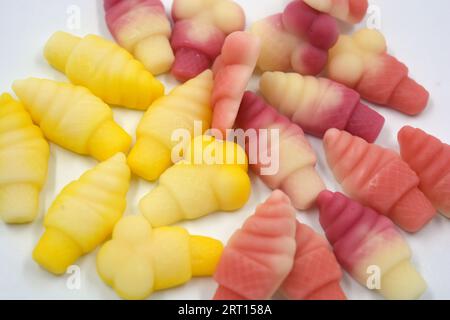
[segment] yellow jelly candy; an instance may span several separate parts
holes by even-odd
[[[137,141],[128,158],[128,162],[133,173],[145,179],[152,181],[158,179],[163,172],[173,164],[172,159],[172,149],[177,143],[177,141],[172,140],[172,136],[177,129],[186,129],[190,136],[194,136],[195,121],[201,122],[202,128],[202,133],[210,128],[212,113],[211,102],[210,104],[213,85],[213,76],[211,71],[207,70],[195,78],[175,88],[170,94],[155,101],[146,113],[141,121],[137,130]]]
[[[169,169],[160,177],[159,185],[141,200],[140,205],[141,212],[154,227],[169,225],[185,219],[196,219],[217,211],[234,211],[244,206],[250,196],[251,184],[247,171],[247,160],[244,150],[234,143],[215,140],[209,143],[204,141],[205,137],[195,138],[191,145],[185,160],[178,163]],[[192,162],[193,158],[198,158],[198,152],[203,152],[203,160],[199,162]],[[212,161],[208,158],[212,155],[219,154],[223,158],[215,157]],[[202,149],[195,148],[196,141],[203,146]],[[238,162],[226,161],[227,155],[231,159],[239,160]],[[231,151],[236,152],[230,156]],[[215,146],[213,149],[209,144]]]
[[[21,104],[13,99],[9,94],[4,94],[0,96],[0,218],[9,223],[25,223],[33,221],[37,215],[39,204],[39,194],[46,179],[49,154],[49,147],[47,142],[44,138],[40,129],[33,124],[29,115]]]
[[[130,171],[126,163],[126,157],[122,154],[118,154],[108,160],[99,164],[94,168],[83,174],[79,179],[66,186],[57,197],[49,209],[45,218],[44,225],[46,229],[43,235],[34,250],[33,255],[34,260],[48,271],[58,275],[65,273],[67,268],[71,265],[81,256],[92,251],[109,237],[115,225],[122,215],[126,207],[126,195],[129,187],[130,177]]]
[[[44,54],[47,60],[53,67],[62,72],[75,84],[85,86],[97,96],[109,104],[118,105],[133,109],[146,110],[153,101],[164,94],[164,86],[146,69],[142,63],[134,59],[131,54],[114,43],[95,35],[89,35],[82,38],[63,32],[56,32],[49,40],[45,48]]]
[[[137,215],[124,217],[116,226],[114,230],[112,240],[103,245],[97,256],[97,270],[103,281],[113,288],[119,296],[125,299],[145,299],[155,291],[175,287],[186,283],[194,276],[210,276],[214,273],[224,246],[218,241],[210,238],[190,235],[183,227],[166,227],[153,229],[143,216]]]
[[[14,81],[13,89],[29,111],[35,123],[39,124],[46,137],[51,141],[71,151],[84,155],[90,155],[101,161],[108,159],[119,152],[127,153],[131,144],[131,138],[119,125],[114,122],[113,114],[109,106],[90,92],[86,88],[70,84],[41,79],[31,78],[24,80]]]

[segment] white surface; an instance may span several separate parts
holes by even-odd
[[[378,141],[383,146],[397,148],[396,133],[403,125],[408,124],[420,127],[448,142],[450,141],[449,119],[450,83],[450,46],[446,35],[450,27],[450,2],[446,0],[384,0],[372,1],[380,9],[382,30],[388,40],[390,51],[410,67],[412,76],[430,90],[432,99],[429,108],[417,118],[411,118],[386,109],[377,108],[387,118],[387,123]],[[100,280],[95,269],[95,252],[79,260],[78,264],[81,268],[81,289],[72,291],[65,286],[70,276],[54,277],[38,267],[31,258],[31,252],[42,232],[42,217],[54,198],[67,183],[77,178],[86,170],[95,165],[96,161],[66,151],[52,144],[48,179],[42,198],[42,207],[39,219],[32,224],[23,226],[8,226],[0,222],[0,298],[49,299],[116,299],[115,293]],[[50,68],[42,57],[42,48],[49,36],[54,32],[61,29],[79,34],[95,33],[110,38],[103,19],[102,1],[82,0],[50,0],[42,1],[24,0],[0,1],[0,31],[2,43],[0,54],[0,90],[11,92],[10,86],[15,79],[33,76],[64,80],[64,76]],[[424,298],[431,299],[450,299],[450,222],[439,215],[419,234],[406,236],[414,254],[414,262],[429,284],[429,289]],[[253,211],[257,204],[264,201],[270,191],[253,175],[253,191],[250,201],[243,209],[235,213],[220,213],[195,221],[181,224],[195,234],[208,235],[226,241],[229,237]],[[211,299],[216,286],[212,279],[195,279],[185,286],[155,294],[152,299]],[[289,0],[238,0],[245,10],[249,23],[282,10]],[[342,285],[350,299],[379,299],[378,295],[360,286],[345,274]],[[128,196],[129,203],[126,214],[136,214],[138,200],[153,186],[135,178]],[[118,121],[132,136],[142,113],[123,109],[115,109],[114,113]],[[340,190],[326,164],[321,143],[318,139],[310,138],[312,143],[320,158],[319,169],[329,189]],[[72,30],[68,28],[68,8],[74,5],[80,8],[80,29]],[[321,233],[317,212],[300,213],[298,217]],[[169,10],[172,0],[166,0],[165,5]],[[166,75],[165,80],[176,83]],[[256,89],[255,82],[249,87]]]

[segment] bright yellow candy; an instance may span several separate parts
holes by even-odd
[[[217,157],[215,161],[209,163],[208,156],[214,148],[205,148],[208,144],[203,143],[204,161],[200,162],[191,162],[192,156],[199,153],[198,148],[194,151],[188,151],[187,160],[178,163],[168,170],[160,177],[159,185],[141,200],[140,205],[141,212],[154,227],[166,226],[187,219],[196,219],[217,211],[234,211],[244,206],[250,196],[251,184],[247,171],[247,159],[243,150],[233,143],[218,141],[214,140],[211,144],[216,145],[218,150],[226,150],[219,153],[225,158]],[[243,153],[244,162],[235,163],[226,161],[226,155],[233,150],[238,150],[235,156],[229,158],[242,160]],[[195,144],[195,139],[191,146],[191,150]],[[200,137],[198,141],[206,138]]]
[[[172,140],[172,134],[178,129],[186,129],[193,138],[194,134],[194,121],[201,121],[202,127],[202,133],[210,128],[212,113],[212,108],[210,103],[213,85],[213,76],[211,71],[207,70],[195,78],[177,87],[167,96],[161,98],[154,102],[148,110],[141,121],[137,130],[137,141],[128,158],[128,162],[131,168],[132,172],[141,177],[150,181],[158,179],[163,172],[172,165],[172,148],[178,143]]]
[[[164,94],[164,86],[147,71],[142,63],[134,59],[131,54],[114,43],[94,35],[89,35],[83,38],[77,37],[64,32],[57,32],[50,39],[45,48],[45,56],[47,60],[53,67],[62,72],[75,84],[85,86],[97,96],[109,104],[118,105],[133,109],[146,110],[153,101]]]
[[[222,243],[211,238],[190,235],[183,227],[166,227],[153,229],[143,216],[137,215],[123,218],[115,227],[112,240],[103,245],[97,256],[97,270],[103,281],[113,288],[119,296],[125,299],[145,299],[155,291],[175,287],[186,283],[194,276],[211,276],[215,270],[223,249]]]
[[[29,111],[35,123],[39,124],[46,137],[51,141],[71,151],[84,155],[90,155],[101,161],[108,159],[119,152],[127,153],[131,144],[131,138],[119,125],[114,122],[113,115],[110,107],[84,87],[42,79],[30,78],[26,80],[14,81],[13,89]]]
[[[81,256],[92,251],[109,237],[115,225],[122,215],[126,206],[126,196],[130,181],[130,171],[126,163],[126,157],[122,154],[118,154],[108,160],[99,164],[94,168],[83,174],[79,179],[66,186],[57,197],[47,212],[44,223],[46,230],[38,243],[33,253],[34,260],[48,271],[58,275],[65,273],[67,268],[71,265]]]
[[[44,138],[40,129],[33,124],[29,115],[21,104],[13,99],[9,94],[4,94],[0,96],[0,218],[9,223],[25,223],[33,221],[37,215],[39,204],[39,194],[46,179],[49,154],[49,147],[47,142]]]

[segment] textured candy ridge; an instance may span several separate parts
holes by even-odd
[[[130,181],[130,171],[126,163],[126,157],[122,154],[118,154],[86,172],[77,180],[67,185],[54,200],[45,217],[44,223],[45,231],[34,250],[33,257],[37,263],[50,272],[59,275],[64,274],[69,266],[73,264],[79,257],[92,251],[110,236],[115,225],[122,215],[126,207],[126,198]]]
[[[401,156],[418,175],[420,179],[420,183],[419,187],[431,201],[436,209],[446,216],[450,218],[450,146],[421,130],[406,126],[399,132],[398,136],[401,152]]]
[[[372,273],[369,271],[376,267],[381,277],[379,292],[388,299],[418,299],[426,289],[426,283],[411,263],[411,252],[406,242],[390,220],[371,209],[363,206],[339,193],[333,193],[329,191],[325,191],[320,194],[318,201],[320,212],[320,221],[326,233],[328,239],[333,246],[337,258],[343,267],[363,286],[368,286]]]
[[[422,112],[427,106],[429,95],[425,88],[418,84],[408,76],[409,70],[405,65],[387,53],[386,42],[382,34],[375,30],[363,29],[350,36],[341,34],[337,43],[330,51],[328,66],[328,76],[332,79],[358,91],[364,99],[377,104],[392,108],[409,115],[416,115]]]
[[[355,91],[338,83],[325,78],[317,78],[310,76],[303,76],[297,73],[265,72],[260,81],[260,90],[265,99],[280,112],[285,115],[309,134],[322,138],[326,131],[331,128],[345,130],[370,142],[375,142],[384,124],[385,120],[381,115],[360,101],[360,95]]]
[[[296,242],[297,246],[293,268],[290,273],[281,286],[280,290],[285,297],[291,300],[345,300],[346,297],[340,286],[340,281],[342,277],[342,271],[327,241],[306,225],[297,222],[296,233]]]
[[[114,121],[112,112],[110,107],[83,87],[44,79],[31,78],[24,80],[15,81],[12,88],[30,113],[33,119],[41,128],[47,139],[71,151],[84,155],[89,155],[101,161],[106,160],[120,152],[127,153],[131,145],[131,137]]]
[[[39,194],[46,180],[49,154],[49,146],[44,138],[40,129],[33,124],[30,116],[25,110],[24,106],[20,103],[12,98],[9,94],[2,94],[0,97],[0,218],[8,223],[27,223],[32,221],[37,217],[39,206]]]
[[[164,171],[172,165],[172,149],[179,142],[172,140],[172,134],[178,129],[186,129],[192,138],[195,134],[194,130],[196,121],[201,122],[203,133],[210,128],[212,114],[211,101],[211,97],[213,86],[213,76],[211,71],[207,70],[195,78],[177,87],[166,96],[162,97],[153,103],[143,117],[137,129],[137,141],[128,158],[128,163],[133,173],[145,179],[152,181],[157,180]]]
[[[338,19],[351,24],[356,24],[362,21],[368,9],[368,0],[304,0],[306,4],[317,10],[328,14]]]
[[[236,123],[238,127],[246,130],[251,129],[255,129],[258,140],[267,139],[267,144],[258,142],[259,148],[258,163],[251,163],[252,168],[271,189],[280,189],[288,195],[294,206],[298,209],[304,210],[313,206],[318,195],[325,187],[321,178],[315,169],[317,159],[314,151],[305,137],[301,128],[293,123],[287,118],[278,114],[274,108],[266,104],[264,100],[251,92],[246,92],[243,99]],[[262,154],[267,155],[271,152],[273,142],[276,150],[279,150],[279,159],[273,156],[272,163],[272,167],[276,160],[279,164],[277,171],[270,174],[263,174],[262,169],[269,165],[262,162],[261,157]],[[259,129],[277,130],[279,133],[279,143],[277,147],[277,141],[272,141],[270,131],[268,136]],[[247,143],[247,150],[250,146]]]
[[[169,41],[171,34],[171,24],[166,14],[165,9],[160,0],[104,0],[104,4],[106,16],[106,21],[109,29],[117,42],[131,53],[154,75],[162,74],[170,70],[174,60],[174,55]]]
[[[328,162],[335,176],[347,193],[361,203],[374,209],[378,212],[391,218],[395,223],[408,232],[416,232],[423,228],[435,215],[436,211],[422,192],[418,189],[419,183],[419,178],[403,160],[395,152],[367,142],[346,132],[331,128],[326,134],[324,140],[324,146]]]
[[[213,67],[214,75],[214,88],[212,96],[212,104],[214,109],[213,116],[212,127],[221,130],[225,135],[227,129],[233,128],[243,95],[256,66],[260,51],[260,39],[246,32],[234,32],[227,37],[223,46],[221,55],[216,60]]]
[[[189,281],[193,276],[211,276],[214,272],[224,246],[218,241],[211,238],[190,235],[183,227],[168,227],[153,229],[146,219],[140,215],[125,217],[115,226],[112,239],[103,245],[97,256],[97,270],[103,281],[114,289],[119,296],[125,299],[144,299],[151,295],[154,291],[166,289],[181,285]]]
[[[241,7],[233,1],[229,0],[174,0],[172,11],[172,16],[175,23],[171,41],[172,47],[175,53],[175,60],[172,70],[172,74],[180,81],[186,81],[193,78],[207,69],[210,68],[214,61],[220,53],[224,42],[227,35],[233,32],[243,30],[245,26],[245,15]]]
[[[147,71],[142,63],[134,59],[131,54],[114,43],[94,35],[89,35],[83,38],[77,37],[64,32],[57,32],[48,40],[44,53],[47,60],[54,68],[64,73],[74,84],[84,86],[108,104],[117,105],[133,109],[146,110],[153,101],[164,94],[164,86]]]
[[[271,16],[257,22],[251,27],[251,33],[259,37],[262,45],[261,52],[257,65],[263,71],[294,71],[306,75],[316,75],[320,73],[326,65],[328,57],[328,50],[336,43],[339,33],[338,27],[335,19],[325,14],[318,12],[307,5],[301,0],[290,2],[282,13]]]
[[[154,227],[170,225],[180,221],[196,219],[217,211],[236,211],[247,203],[251,190],[251,183],[247,171],[247,162],[244,151],[237,145],[230,142],[226,143],[218,140],[208,142],[216,146],[218,150],[227,150],[217,155],[224,158],[218,160],[214,158],[212,162],[208,163],[208,156],[202,157],[199,162],[192,162],[192,155],[196,156],[193,151],[189,151],[184,161],[180,161],[161,175],[158,186],[148,193],[139,203],[140,211]],[[203,137],[197,137],[192,144],[197,141],[205,143],[201,150],[206,156],[210,151]],[[235,151],[236,157],[231,162],[227,161],[227,151]],[[235,162],[234,160],[244,159],[244,163]],[[191,149],[192,145],[186,148]]]
[[[241,228],[234,233],[224,250],[215,274],[214,279],[218,282],[219,286],[214,297],[217,300],[265,300],[271,298],[291,270],[295,253],[295,232],[296,228],[295,211],[286,195],[279,191],[275,191],[265,203],[257,207],[255,214],[248,219]]]

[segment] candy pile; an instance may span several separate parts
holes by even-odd
[[[380,272],[379,293],[389,299],[416,299],[426,291],[426,283],[411,262],[412,252],[396,226],[410,233],[418,232],[439,212],[450,217],[450,146],[420,130],[407,126],[398,133],[401,154],[374,144],[383,128],[385,119],[361,99],[395,109],[408,115],[417,115],[427,107],[429,93],[409,77],[408,68],[388,53],[385,39],[378,31],[363,29],[350,35],[340,35],[338,19],[350,24],[358,23],[364,18],[368,5],[367,0],[294,0],[282,11],[255,23],[245,32],[245,14],[238,4],[230,0],[173,0],[172,22],[160,0],[104,0],[106,22],[118,45],[95,35],[80,37],[57,31],[45,46],[44,55],[49,64],[66,75],[70,84],[35,78],[15,81],[12,87],[20,102],[7,94],[0,96],[0,217],[8,224],[30,223],[37,217],[39,194],[46,180],[50,141],[77,154],[94,157],[100,163],[63,189],[48,209],[44,222],[45,229],[31,256],[43,269],[60,276],[82,256],[101,246],[97,259],[97,271],[102,280],[124,299],[145,299],[155,291],[182,285],[194,277],[213,276],[219,285],[213,299],[269,299],[277,292],[288,299],[347,299],[339,283],[344,270],[364,287],[368,281],[368,269],[376,265]],[[246,205],[251,193],[250,168],[274,192],[234,234],[225,247],[215,239],[191,235],[184,228],[171,226],[180,221],[197,219],[218,211],[234,212]],[[211,129],[224,135],[232,129],[253,130],[260,154],[269,154],[275,145],[279,154],[277,171],[265,174],[267,163],[261,158],[251,161],[251,146],[217,138]],[[317,157],[304,134],[322,137],[328,163],[346,194],[329,192],[316,169]],[[159,184],[140,201],[138,215],[123,217],[131,174]],[[133,147],[131,137],[115,122],[110,105],[146,111],[137,129],[137,140]],[[296,219],[296,210],[306,210],[318,206],[321,221],[327,240]],[[163,84],[154,76],[169,72],[182,83],[165,96]],[[174,160],[174,132],[181,129],[191,137],[180,146],[179,160]],[[261,71],[259,95],[245,90],[256,68]],[[264,130],[277,130],[279,140],[263,135]]]

